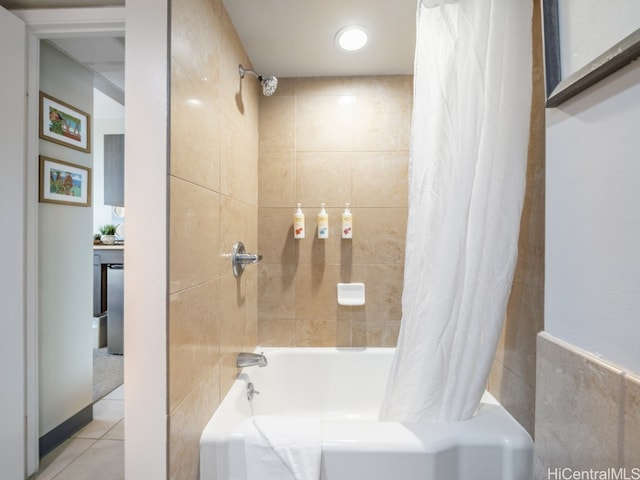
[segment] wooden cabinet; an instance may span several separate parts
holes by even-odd
[[[124,134],[110,134],[104,136],[104,205],[124,206]]]

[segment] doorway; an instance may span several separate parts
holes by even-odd
[[[110,135],[124,135],[124,107],[120,105],[119,114],[104,111],[103,104],[110,100],[94,87],[97,74],[83,64],[89,57],[87,47],[82,50],[86,57],[77,59],[69,56],[64,39],[40,42],[40,91],[53,96],[68,104],[91,113],[90,129],[87,125],[89,152],[74,152],[65,145],[39,140],[39,154],[59,158],[91,169],[91,203],[90,208],[60,204],[38,204],[39,246],[39,368],[40,454],[47,476],[52,455],[57,460],[56,469],[60,468],[60,458],[69,458],[76,469],[82,467],[82,475],[89,477],[99,473],[91,470],[98,465],[89,460],[99,453],[109,454],[110,472],[117,476],[124,468],[123,428],[115,429],[124,417],[123,394],[117,399],[100,400],[123,382],[123,357],[102,350],[92,337],[94,318],[92,276],[96,256],[100,260],[98,268],[106,271],[114,262],[111,257],[119,257],[118,265],[122,265],[123,245],[93,245],[94,216],[99,224],[112,223],[113,205],[106,205],[100,186],[109,184],[104,174],[110,158],[104,154],[104,140]],[[108,300],[124,297],[121,280],[119,293],[108,287]],[[76,458],[73,452],[88,441],[94,442]],[[70,45],[86,44],[85,39],[73,39]],[[109,304],[108,320],[110,324],[114,313]],[[106,220],[101,217],[101,210],[107,210]],[[109,268],[108,279],[110,285],[113,275]],[[110,339],[112,329],[107,332]],[[122,299],[119,303],[122,312]]]
[[[123,325],[123,260],[125,244],[125,223],[126,219],[123,195],[115,196],[105,192],[106,183],[119,183],[117,191],[122,192],[123,172],[116,180],[105,175],[111,162],[117,161],[124,165],[123,145],[124,131],[124,106],[98,88],[94,88],[93,155],[93,266],[93,308],[92,331],[93,363],[93,401],[97,402],[124,382],[124,361],[122,345],[122,329],[118,332],[114,325]],[[115,227],[114,245],[105,245],[101,239],[101,232],[109,225]],[[124,51],[122,51],[122,64],[124,64]]]
[[[28,65],[29,79],[28,90],[29,98],[37,99],[40,88],[38,77],[40,54],[39,44],[41,39],[66,36],[76,38],[108,34],[124,36],[125,8],[100,8],[65,10],[27,10],[14,13],[26,24],[28,33]],[[38,469],[40,428],[39,421],[39,396],[38,377],[39,363],[38,294],[37,267],[39,254],[38,247],[38,205],[37,196],[28,195],[27,209],[31,216],[27,215],[26,241],[25,246],[27,263],[34,266],[27,270],[26,293],[27,300],[25,329],[27,354],[26,374],[27,432],[27,475],[31,475]],[[27,191],[38,192],[38,173],[37,169],[38,147],[38,102],[30,102],[28,109],[27,168]]]

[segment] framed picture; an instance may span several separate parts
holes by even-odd
[[[556,107],[640,57],[640,3],[636,0],[618,0],[614,6],[605,0],[543,0],[545,66],[547,107]]]
[[[84,152],[91,153],[91,140],[90,115],[43,92],[40,92],[40,121],[39,134],[40,138]]]
[[[40,156],[40,167],[39,198],[40,202],[45,202],[69,205],[86,206],[91,206],[91,169],[86,167],[43,156]]]

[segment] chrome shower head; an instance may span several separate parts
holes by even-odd
[[[263,95],[268,96],[272,96],[275,92],[277,88],[278,83],[278,79],[274,76],[263,78],[263,76],[258,74],[254,71],[250,69],[245,69],[240,63],[239,68],[239,74],[241,79],[244,78],[245,74],[249,73],[253,75],[261,82]]]
[[[274,76],[270,76],[262,80],[262,85],[263,95],[268,96],[272,96],[276,91],[278,83],[278,79]]]

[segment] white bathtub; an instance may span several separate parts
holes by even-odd
[[[376,421],[384,392],[393,352],[391,348],[345,349],[323,348],[263,348],[268,364],[267,368],[249,367],[244,369],[203,431],[200,444],[201,480],[246,480],[242,422],[253,415],[320,417],[322,421],[322,451],[321,480],[532,480],[533,444],[529,435],[487,391],[477,414],[468,421],[446,423],[442,422],[402,423]],[[250,402],[247,398],[247,385],[249,380],[260,393]]]

